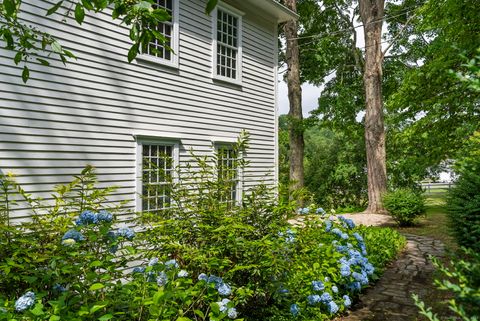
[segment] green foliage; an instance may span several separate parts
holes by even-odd
[[[81,25],[85,18],[86,12],[102,12],[108,8],[112,8],[110,12],[112,19],[118,19],[120,23],[130,27],[129,34],[132,44],[127,57],[130,62],[155,39],[164,44],[166,43],[166,39],[161,33],[148,27],[168,20],[170,16],[165,9],[153,7],[154,1],[150,0],[77,0],[71,1],[61,0],[46,11],[46,16],[50,16],[64,8],[62,20],[69,16],[72,9],[75,21]],[[21,10],[22,0],[1,0],[0,5],[0,41],[5,42],[5,48],[16,53],[13,60],[16,66],[23,61],[22,78],[25,84],[31,75],[27,64],[34,62],[49,66],[52,53],[56,56],[65,64],[69,58],[77,59],[74,54],[61,46],[59,42],[52,34],[45,32],[33,25],[22,22],[18,17]],[[207,15],[216,7],[218,0],[208,0],[206,7]]]
[[[459,317],[454,318],[466,321],[478,321],[480,314],[480,253],[473,250],[463,248],[460,254],[452,259],[448,266],[443,265],[438,259],[433,258],[433,262],[444,278],[435,280],[438,289],[447,291],[453,295],[453,298],[449,300],[448,305],[451,310]],[[420,301],[417,295],[413,296],[421,315],[425,316],[429,321],[438,321],[442,320],[438,316],[430,307],[426,307],[424,302]],[[453,320],[452,317],[447,320]]]
[[[132,229],[118,225],[112,212],[119,213],[115,206],[106,211],[105,200],[112,190],[97,188],[95,175],[92,167],[87,167],[72,183],[56,187],[55,205],[40,207],[40,200],[33,200],[8,176],[0,179],[9,197],[5,195],[0,199],[4,215],[12,214],[17,206],[9,200],[15,199],[15,191],[35,209],[33,221],[14,225],[3,220],[0,225],[0,308],[0,320],[150,320],[154,318],[165,320],[224,320],[230,312],[230,319],[236,319],[233,301],[225,302],[213,284],[202,281],[195,281],[174,262],[151,264],[141,272],[132,274],[126,270],[132,261],[144,260],[142,254],[137,252],[139,244]],[[40,208],[47,208],[47,213],[39,214]]]
[[[469,140],[456,164],[456,171],[458,178],[455,184],[450,190],[447,196],[447,210],[451,229],[459,245],[477,250],[480,250],[480,132],[476,132]]]
[[[423,196],[417,191],[410,189],[401,188],[396,190],[388,192],[383,196],[383,204],[392,217],[402,226],[408,226],[413,225],[418,216],[425,214],[425,201]]]
[[[359,226],[359,232],[364,238],[367,249],[369,249],[367,257],[372,264],[377,268],[376,277],[380,276],[388,262],[390,262],[396,258],[399,252],[403,249],[406,244],[406,238],[397,231],[390,228],[369,227]]]

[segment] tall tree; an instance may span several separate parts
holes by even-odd
[[[285,56],[288,69],[287,74],[287,79],[289,103],[289,129],[290,151],[289,159],[290,161],[290,178],[292,190],[298,190],[304,186],[304,136],[302,106],[302,93],[300,77],[299,49],[298,42],[298,28],[297,21],[292,20],[285,23],[283,28],[286,40],[286,51]],[[285,6],[291,10],[297,13],[297,5],[296,0],[284,0]]]
[[[382,88],[383,61],[382,42],[382,28],[384,17],[385,0],[359,0],[359,11],[363,26],[365,42],[365,61],[363,78],[365,91],[365,134],[367,161],[368,193],[368,207],[366,212],[377,213],[385,212],[382,202],[382,194],[387,190],[386,155],[384,118]]]

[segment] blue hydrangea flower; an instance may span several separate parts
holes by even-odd
[[[200,281],[204,281],[208,282],[208,278],[209,279],[207,275],[205,273],[201,273],[200,275],[199,273],[198,280]]]
[[[97,218],[98,222],[102,222],[109,223],[113,221],[113,215],[109,212],[105,210],[100,210],[97,215]]]
[[[331,230],[331,234],[332,233],[338,236],[339,237],[341,237],[343,233],[340,229],[336,228],[334,228]]]
[[[319,295],[315,294],[313,295],[311,295],[307,296],[307,298],[308,304],[313,305],[314,305],[320,302],[321,301],[321,297]]]
[[[171,260],[165,262],[164,265],[168,268],[178,268],[179,266],[179,265],[175,259],[171,259]]]
[[[348,289],[352,291],[359,291],[361,289],[361,285],[360,282],[353,282],[348,285],[347,286]]]
[[[168,277],[164,271],[160,272],[156,280],[158,285],[159,286],[163,286],[167,284],[168,282]]]
[[[325,292],[321,295],[320,300],[321,302],[326,304],[327,303],[333,300],[332,296],[327,292]]]
[[[158,264],[159,260],[157,257],[155,257],[151,259],[150,260],[148,264],[148,266],[154,266]]]
[[[325,289],[325,287],[323,283],[324,282],[318,281],[312,281],[312,286],[314,291],[321,291]]]
[[[366,263],[364,267],[365,269],[365,273],[366,271],[367,275],[371,275],[373,274],[375,270],[374,266],[370,263]]]
[[[229,308],[227,312],[227,316],[231,319],[236,319],[238,317],[238,313],[235,308]]]
[[[326,282],[330,282],[330,278],[329,277],[325,277],[324,280]]]
[[[337,244],[336,249],[337,251],[343,253],[347,252],[348,250],[348,246],[338,245]]]
[[[347,295],[345,295],[343,296],[345,308],[346,306],[347,308],[351,306],[351,300],[349,296]]]
[[[338,291],[339,291],[337,286],[333,285],[332,288],[332,292],[334,293],[338,293]]]
[[[298,209],[298,213],[301,215],[305,215],[309,213],[310,209],[307,207],[303,208]]]
[[[65,292],[66,290],[66,288],[62,285],[58,283],[57,283],[51,288],[56,292]]]
[[[352,219],[345,218],[344,216],[338,216],[338,218],[342,223],[342,225],[346,228],[353,229],[355,226],[355,224]]]
[[[214,275],[210,275],[208,278],[207,282],[209,283],[213,283],[215,284],[215,288],[218,289],[223,283],[223,279],[220,277]]]
[[[333,301],[331,301],[327,303],[327,306],[330,314],[334,314],[338,312],[339,308],[337,304]]]
[[[128,240],[132,240],[135,236],[135,232],[131,228],[127,227],[122,227],[120,228],[119,228],[116,234],[118,237],[122,237]]]
[[[356,281],[360,282],[361,285],[367,285],[369,281],[368,282],[368,278],[365,272],[362,273],[354,272],[353,271],[352,276]]]
[[[277,291],[281,294],[285,294],[289,293],[289,290],[284,288],[281,288]]]
[[[18,312],[22,312],[29,309],[30,308],[35,304],[35,301],[36,297],[34,292],[29,291],[16,300],[15,305],[15,310]]]
[[[343,233],[339,236],[344,240],[345,240],[349,239],[349,235],[347,233]]]
[[[325,230],[326,232],[330,232],[332,228],[332,222],[329,220],[325,220]]]
[[[187,271],[183,270],[182,270],[178,272],[177,277],[181,278],[185,278],[188,277],[189,273]]]
[[[225,298],[220,301],[221,302],[215,302],[219,305],[219,309],[221,313],[223,313],[227,312],[228,308],[228,306],[227,306],[230,301],[229,299]]]
[[[95,213],[89,210],[86,210],[81,213],[75,223],[79,226],[84,225],[92,224],[96,224],[99,222],[98,219],[98,215]]]
[[[290,307],[290,312],[293,316],[297,317],[300,311],[299,306],[296,304],[292,304]]]
[[[72,239],[78,242],[85,240],[85,237],[78,231],[74,229],[72,229],[68,231],[63,235],[62,240]]]
[[[132,272],[135,273],[144,273],[146,269],[145,267],[141,266],[139,267],[135,267]]]
[[[324,209],[322,208],[317,208],[316,210],[316,214],[325,215],[326,213]]]
[[[218,287],[218,293],[222,296],[229,296],[231,293],[231,288],[228,284],[224,283]]]
[[[363,237],[357,232],[356,232],[352,234],[357,241],[361,243],[365,242],[364,241]]]
[[[351,275],[351,270],[349,265],[345,264],[341,264],[340,269],[340,273],[343,277],[347,277]]]

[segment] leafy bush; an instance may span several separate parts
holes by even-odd
[[[451,260],[449,266],[442,265],[438,259],[434,259],[434,264],[442,274],[444,278],[435,280],[435,283],[440,290],[448,291],[454,296],[448,303],[450,310],[454,312],[461,320],[468,321],[477,321],[480,314],[480,253],[470,249],[463,248],[460,255]],[[417,295],[413,295],[414,299],[422,315],[426,316],[429,321],[440,321],[439,317],[434,313],[430,307],[426,307],[424,302],[420,301]]]
[[[422,195],[410,189],[401,188],[387,193],[383,196],[383,203],[385,207],[392,216],[399,224],[401,226],[407,226],[412,225],[419,216],[425,213],[425,201]]]
[[[149,320],[153,319],[172,320],[209,320],[236,319],[238,315],[233,298],[234,290],[219,277],[200,277],[183,270],[175,260],[166,260],[168,255],[164,254],[165,264],[156,259],[151,260],[147,266],[138,268],[132,274],[127,269],[130,262],[140,260],[144,254],[137,252],[138,245],[135,231],[127,226],[115,225],[115,215],[108,210],[101,209],[101,203],[112,189],[95,189],[95,176],[90,166],[69,185],[58,187],[55,206],[49,207],[49,212],[43,215],[34,215],[33,221],[17,225],[10,225],[8,211],[12,210],[10,198],[13,187],[33,205],[41,204],[38,200],[34,201],[8,177],[2,179],[2,183],[8,193],[3,195],[4,220],[0,226],[0,285],[2,289],[0,296],[0,320]]]
[[[450,227],[454,234],[459,245],[479,251],[480,251],[480,132],[476,132],[469,141],[462,156],[456,164],[456,171],[458,175],[458,179],[447,195],[447,210],[450,222]]]
[[[329,217],[323,209],[301,209],[303,226],[292,227],[286,220],[295,214],[295,202],[275,200],[274,191],[261,184],[245,190],[241,205],[227,201],[231,181],[224,182],[216,176],[218,159],[193,156],[197,162],[178,171],[183,184],[172,183],[172,206],[167,210],[138,215],[142,232],[135,233],[131,228],[115,223],[119,207],[103,208],[110,189],[102,190],[95,187],[96,178],[92,168],[87,168],[70,184],[57,188],[54,207],[41,206],[40,201],[34,200],[10,179],[4,179],[6,193],[3,197],[3,222],[0,226],[4,237],[0,242],[0,286],[9,290],[0,293],[0,320],[151,320],[211,320],[234,319],[240,316],[247,320],[326,320],[347,309],[361,289],[377,277],[382,268],[401,246],[401,236],[381,229],[356,228],[351,220],[341,217]],[[13,188],[27,200],[35,212],[46,209],[45,215],[35,214],[32,222],[14,226],[9,223],[10,200],[8,192]],[[239,167],[247,165],[239,161]],[[132,263],[138,266],[132,271]],[[236,148],[242,148],[241,141]]]

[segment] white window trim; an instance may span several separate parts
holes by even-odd
[[[142,61],[153,63],[175,68],[179,68],[179,35],[180,37],[179,28],[179,0],[173,0],[173,14],[172,19],[173,23],[172,38],[172,43],[171,47],[173,51],[171,60],[169,60],[151,55],[147,54],[141,54],[137,55],[136,59]]]
[[[243,196],[243,183],[244,185],[243,171],[239,166],[237,169],[237,180],[236,193],[236,197],[235,201],[236,205],[241,205],[242,200]],[[233,143],[228,142],[224,141],[218,141],[214,142],[214,151],[217,156],[219,148],[226,147],[232,147]],[[238,153],[237,158],[240,159],[244,156],[242,151],[238,151]],[[217,176],[218,172],[214,174]]]
[[[159,138],[148,136],[135,136],[136,140],[136,151],[135,174],[135,208],[136,212],[141,212],[143,208],[142,205],[142,194],[143,182],[142,178],[143,154],[143,144],[152,144],[172,146],[173,160],[173,167],[174,169],[178,168],[179,164],[179,149],[180,141],[175,139],[159,137]],[[179,178],[178,173],[175,169],[173,172],[173,182],[178,184]]]
[[[243,73],[242,69],[243,55],[243,50],[242,46],[243,34],[242,30],[243,23],[242,18],[245,13],[223,2],[219,2],[212,14],[212,71],[212,77],[213,79],[235,84],[241,86],[242,84]],[[230,78],[217,74],[217,16],[218,8],[220,8],[224,11],[234,16],[238,19],[238,40],[237,63],[236,69],[237,73],[237,78],[235,79]]]

